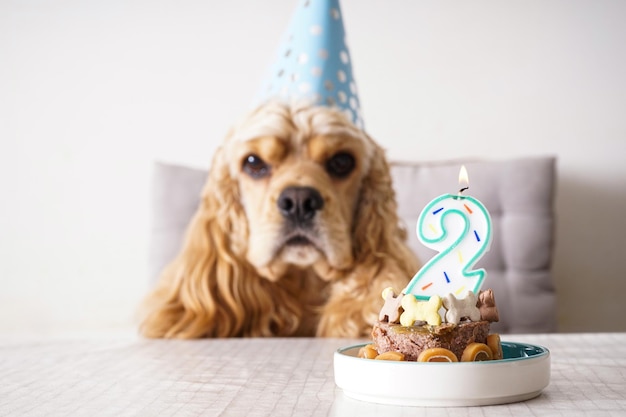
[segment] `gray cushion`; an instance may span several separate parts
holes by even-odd
[[[163,269],[176,255],[181,248],[185,231],[190,220],[199,204],[202,189],[207,177],[207,171],[176,165],[161,163],[156,163],[153,171],[151,197],[151,236],[149,252],[149,275],[151,282],[155,282]]]
[[[555,161],[551,156],[500,161],[480,161],[465,163],[470,177],[470,188],[466,193],[480,199],[491,213],[493,224],[493,238],[491,249],[476,266],[483,267],[489,272],[482,288],[493,288],[502,321],[493,325],[493,331],[503,333],[547,332],[556,330],[555,292],[551,272],[551,260],[553,252]],[[198,204],[207,171],[175,165],[157,163],[154,171],[152,197],[152,236],[150,252],[150,274],[153,281],[165,265],[175,256],[181,245],[186,227]],[[455,193],[458,189],[459,162],[440,163],[392,163],[392,174],[397,195],[400,216],[409,230],[409,244],[424,263],[435,253],[419,243],[415,231],[417,219],[423,207],[433,198],[445,193]]]

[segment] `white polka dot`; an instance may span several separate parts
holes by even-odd
[[[323,28],[319,25],[314,25],[310,27],[310,33],[315,36],[321,35],[322,31],[323,33]]]
[[[345,92],[341,91],[340,90],[337,94],[338,97],[340,102],[342,103],[346,103],[347,101],[347,96]]]
[[[310,91],[311,90],[311,86],[310,84],[306,82],[303,82],[298,85],[299,92],[306,93]]]
[[[324,86],[326,90],[331,91],[334,89],[334,85],[331,80],[327,80],[324,82]]]
[[[343,63],[346,64],[349,62],[349,57],[348,53],[345,50],[340,52],[340,58]]]
[[[311,70],[311,74],[314,76],[318,77],[322,75],[322,69],[319,67],[312,67]]]
[[[353,110],[357,110],[358,104],[356,99],[353,95],[349,100],[350,106]]]
[[[352,81],[349,86],[352,94],[357,94],[357,89],[356,85],[354,81]]]
[[[334,8],[332,8],[330,12],[333,19],[338,20],[340,17],[340,13],[338,9]]]
[[[285,86],[281,88],[280,93],[281,96],[286,97],[288,94],[288,88],[289,87]]]
[[[346,82],[347,78],[346,74],[343,70],[339,70],[337,73],[337,77],[339,81],[343,83]]]
[[[328,51],[325,49],[321,49],[318,51],[318,55],[321,59],[326,60],[328,57]]]
[[[298,57],[298,63],[302,64],[306,64],[308,61],[308,55],[305,53],[301,53]]]
[[[328,96],[326,99],[326,102],[328,106],[334,106],[336,103],[334,99],[332,97]]]

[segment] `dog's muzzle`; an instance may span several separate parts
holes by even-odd
[[[324,205],[324,201],[319,191],[311,187],[298,187],[294,186],[285,188],[278,197],[277,204],[279,210],[282,216],[289,222],[292,227],[307,229],[313,225],[313,220],[317,212],[322,209]]]

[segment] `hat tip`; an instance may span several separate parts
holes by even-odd
[[[352,71],[352,64],[346,40],[339,0],[304,0],[296,9],[290,25],[278,50],[276,61],[272,67],[260,95],[261,100],[276,98],[283,100],[294,98],[299,101],[305,100],[314,105],[337,107],[358,127],[363,128],[363,122],[357,90]]]

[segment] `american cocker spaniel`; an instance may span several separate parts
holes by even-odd
[[[190,223],[182,250],[165,270],[155,290],[147,297],[141,331],[146,337],[173,337],[178,338],[256,336],[315,336],[357,337],[369,334],[382,303],[381,292],[386,287],[402,288],[419,267],[415,256],[405,243],[406,231],[399,223],[389,169],[383,150],[367,135],[355,126],[339,111],[319,106],[292,106],[271,102],[256,109],[231,131],[215,155],[198,209]]]

